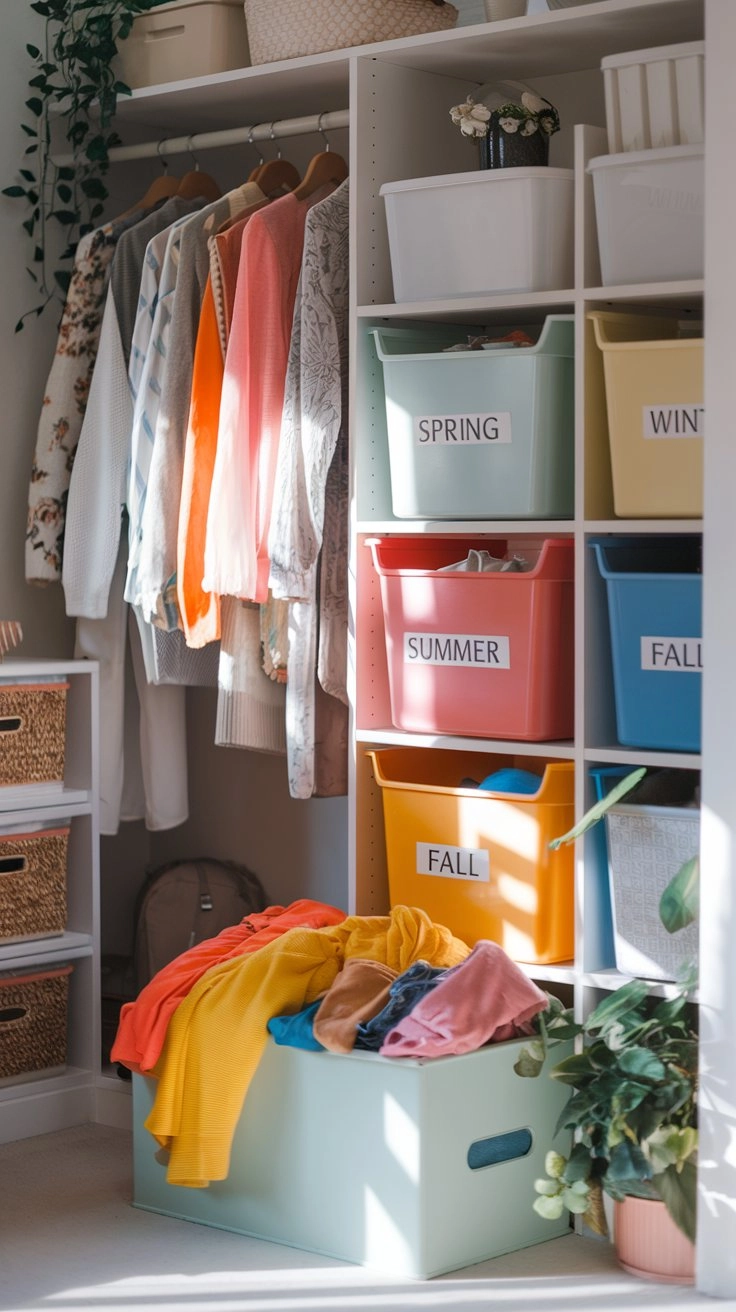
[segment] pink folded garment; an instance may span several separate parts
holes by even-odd
[[[386,1037],[380,1049],[383,1056],[434,1057],[463,1054],[476,1050],[489,1042],[499,1042],[529,1032],[529,1021],[548,1006],[547,995],[527,977],[498,944],[481,939],[462,963],[448,971],[444,977]]]

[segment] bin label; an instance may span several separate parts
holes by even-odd
[[[415,441],[421,446],[464,447],[476,447],[512,443],[511,412],[496,412],[492,413],[417,416],[413,419]]]
[[[703,437],[704,421],[704,405],[696,403],[691,404],[653,405],[643,406],[643,433],[645,438],[670,438],[668,439]]]
[[[641,636],[641,670],[698,673],[702,672],[702,639],[698,637],[663,637]]]
[[[416,874],[426,875],[477,882],[490,882],[490,863],[489,854],[486,850],[416,842]]]
[[[423,665],[453,667],[465,667],[491,669],[510,669],[510,641],[508,636],[494,635],[427,633],[406,632],[404,636],[404,664],[416,666]]]

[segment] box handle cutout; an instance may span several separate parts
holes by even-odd
[[[150,31],[145,34],[145,42],[157,41],[183,35],[185,31],[185,27],[182,23],[181,25],[173,26],[157,30]]]
[[[22,717],[0,717],[0,733],[14,733],[19,731],[23,725],[23,721]]]
[[[0,1008],[0,1025],[16,1024],[27,1016],[29,1008],[20,1006]]]
[[[12,857],[0,858],[0,876],[5,875],[10,875],[25,872],[27,868],[27,858],[20,856],[14,856]]]
[[[524,1128],[474,1141],[469,1147],[467,1155],[467,1164],[471,1170],[476,1170],[526,1156],[530,1152],[532,1145],[532,1134],[528,1128]]]

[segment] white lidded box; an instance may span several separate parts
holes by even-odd
[[[386,183],[379,190],[385,201],[395,301],[401,302],[506,291],[538,291],[570,288],[573,282],[574,171],[544,167],[484,170]]]
[[[601,66],[603,72],[609,152],[616,153],[700,143],[704,142],[704,42],[693,42],[616,54],[603,59]]]
[[[157,1144],[143,1125],[152,1107],[157,1082],[133,1075],[134,1157],[134,1206],[353,1262],[394,1275],[425,1278],[551,1239],[569,1231],[568,1213],[551,1223],[533,1211],[534,1180],[543,1175],[547,1149],[569,1152],[569,1134],[554,1135],[555,1125],[570,1092],[543,1072],[539,1078],[522,1078],[512,1070],[524,1041],[495,1044],[463,1056],[423,1060],[388,1058],[364,1051],[341,1055],[279,1046],[269,1039],[246,1097],[232,1145],[228,1177],[201,1190],[167,1184],[165,1166],[156,1161]]]
[[[704,271],[704,146],[692,145],[600,156],[589,161],[588,170],[593,179],[602,283],[608,285],[702,278]]]
[[[200,76],[206,76],[250,65],[247,32],[242,0],[173,0],[136,18],[128,38],[120,43],[118,75],[132,89]]]
[[[371,330],[384,375],[393,514],[401,518],[464,519],[505,518],[565,518],[573,515],[574,365],[574,317],[549,315],[535,345],[484,350],[442,350],[459,337],[459,331],[432,325]]]

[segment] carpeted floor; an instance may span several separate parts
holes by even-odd
[[[0,1307],[7,1312],[44,1308],[49,1312],[296,1312],[360,1312],[371,1308],[390,1312],[423,1308],[438,1312],[466,1312],[486,1308],[499,1312],[524,1312],[533,1308],[554,1312],[667,1312],[696,1307],[716,1312],[735,1305],[715,1302],[686,1289],[649,1284],[628,1277],[616,1264],[610,1246],[569,1236],[429,1281],[400,1281],[312,1254],[141,1211],[131,1205],[131,1141],[128,1133],[97,1125],[81,1127],[0,1146]]]

